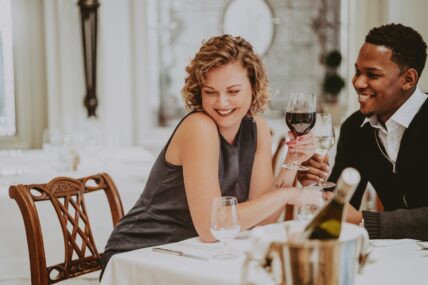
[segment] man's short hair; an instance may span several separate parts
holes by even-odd
[[[384,46],[392,50],[391,60],[396,63],[402,72],[409,68],[414,68],[418,73],[419,77],[420,77],[425,65],[427,54],[426,50],[427,46],[422,37],[418,32],[411,28],[400,24],[389,24],[374,28],[368,33],[364,42],[380,46]]]

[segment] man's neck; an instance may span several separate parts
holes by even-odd
[[[398,109],[409,99],[416,89],[416,86],[411,89],[406,91],[405,91],[400,95],[402,99],[397,105],[393,111],[383,115],[377,114],[378,120],[380,124],[385,127],[385,123],[387,122],[389,118],[391,118]]]

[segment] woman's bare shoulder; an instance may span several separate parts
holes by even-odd
[[[218,131],[217,126],[212,118],[206,114],[202,112],[196,112],[186,117],[177,130],[176,135],[177,142],[181,145],[184,143],[185,145],[202,143],[207,144],[213,143],[214,147],[218,140]]]
[[[203,132],[208,131],[208,132],[213,131],[217,132],[217,127],[213,119],[203,112],[196,112],[191,114],[185,119],[184,120],[180,126],[183,130],[192,132],[199,131]]]
[[[255,115],[254,118],[255,123],[256,121],[257,129],[257,133],[264,136],[267,134],[270,134],[270,129],[267,122],[263,117],[259,115]]]
[[[202,153],[205,151],[213,151],[218,148],[218,143],[219,143],[217,127],[214,121],[209,116],[202,112],[195,112],[185,118],[177,129],[166,152],[166,160],[172,164],[181,165],[183,162],[183,157],[189,154]]]

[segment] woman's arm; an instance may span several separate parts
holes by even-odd
[[[174,159],[168,161],[182,165],[186,195],[193,223],[201,239],[206,242],[215,241],[210,231],[210,215],[212,198],[222,196],[218,176],[220,144],[216,125],[205,113],[195,113],[186,118],[179,127],[170,144],[166,156]],[[255,178],[251,178],[250,194],[249,192],[250,201],[238,204],[238,210],[239,222],[242,230],[252,227],[273,214],[287,203],[294,203],[298,200],[299,190],[292,188],[286,191],[282,188],[275,191],[266,191],[273,179],[270,160],[271,154],[270,150],[263,149],[263,155],[256,152],[256,156],[253,171]],[[295,172],[289,175],[282,170],[284,180],[294,180]],[[268,132],[267,141],[261,143],[260,147],[267,148],[267,142],[271,140]],[[258,128],[258,132],[263,131]]]
[[[269,193],[274,193],[269,195],[275,196],[277,191],[289,187],[293,186],[297,171],[281,168],[277,176],[274,178],[272,167],[271,138],[269,129],[264,119],[260,117],[256,117],[257,129],[257,148],[254,161],[250,187],[249,201],[247,205],[242,205],[242,211],[247,211],[250,213],[244,216],[249,217],[252,211],[251,201]],[[312,155],[315,149],[313,141],[312,135],[305,135],[289,143],[289,151],[285,159],[284,163],[291,163],[294,158],[289,154],[294,151],[302,151],[301,159],[307,159]],[[283,210],[284,203],[265,219],[259,221],[258,224],[268,224],[276,221]],[[245,207],[249,207],[248,211]]]
[[[220,144],[218,134],[217,126],[210,117],[203,113],[194,113],[186,118],[177,130],[170,144],[171,151],[177,158],[177,164],[182,165],[183,169],[184,185],[191,215],[193,223],[198,234],[203,241],[213,241],[215,240],[210,231],[210,218],[211,204],[214,197],[221,197],[220,185],[218,177]]]

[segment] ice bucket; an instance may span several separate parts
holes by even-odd
[[[352,224],[343,224],[340,240],[312,240],[298,241],[291,239],[287,240],[291,232],[302,226],[298,226],[283,225],[285,231],[281,242],[278,233],[268,245],[261,255],[250,251],[247,255],[247,259],[244,264],[242,284],[265,284],[269,283],[274,284],[297,285],[350,285],[354,284],[355,276],[364,264],[367,257],[367,233],[364,229]],[[261,274],[267,275],[270,282],[262,281]],[[261,243],[256,239],[253,244]],[[256,278],[255,271],[259,271]],[[265,236],[269,236],[268,232]]]

